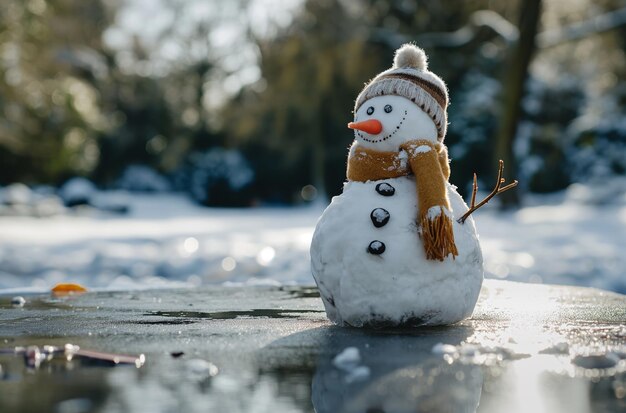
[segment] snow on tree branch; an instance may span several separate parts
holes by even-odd
[[[608,13],[596,16],[584,21],[575,23],[561,28],[544,31],[537,36],[537,44],[539,48],[549,48],[565,42],[574,41],[596,34],[612,30],[626,24],[626,8],[608,12]]]
[[[464,46],[473,40],[477,35],[481,28],[488,28],[509,43],[517,41],[519,34],[517,27],[497,13],[489,10],[482,10],[472,13],[467,24],[456,31],[450,32],[435,32],[422,34],[413,39],[388,29],[381,28],[374,31],[374,39],[383,42],[392,48],[396,48],[409,41],[414,40],[422,47],[447,47],[451,48]]]
[[[373,31],[373,40],[381,42],[394,49],[407,42],[415,41],[422,47],[435,47],[452,48],[461,47],[471,42],[482,28],[488,28],[508,43],[513,43],[517,41],[519,36],[518,28],[496,12],[487,10],[473,12],[467,24],[455,31],[449,32],[439,32],[425,33],[414,38],[409,37],[385,28],[378,28]],[[578,40],[596,34],[612,30],[626,24],[626,8],[617,10],[593,17],[587,20],[556,29],[547,30],[537,35],[537,48],[549,48],[565,42]]]

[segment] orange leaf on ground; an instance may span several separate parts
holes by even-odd
[[[51,291],[52,293],[57,295],[74,294],[78,294],[87,292],[86,288],[78,284],[72,283],[60,283],[53,287]]]

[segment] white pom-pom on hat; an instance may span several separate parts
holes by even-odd
[[[403,45],[395,52],[393,68],[410,68],[423,70],[427,70],[428,65],[427,58],[424,50],[412,44],[408,43]]]

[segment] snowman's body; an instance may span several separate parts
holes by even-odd
[[[311,247],[312,270],[329,318],[337,324],[356,326],[437,325],[454,323],[470,315],[476,302],[483,279],[482,256],[474,224],[470,217],[464,224],[454,222],[454,233],[459,255],[440,262],[426,259],[415,222],[417,204],[414,177],[403,177],[379,181],[362,182],[346,182],[342,196],[335,196],[317,224]],[[453,186],[449,185],[448,192],[455,219],[466,211],[467,207]],[[377,228],[373,223],[372,212],[378,209],[387,210],[389,218],[386,224]],[[373,241],[384,243],[385,251],[376,256],[367,250]],[[381,195],[377,190],[381,182],[388,193],[393,187],[393,195]]]
[[[446,184],[450,205],[450,212],[454,218],[453,231],[458,253],[456,257],[450,255],[442,261],[427,260],[416,221],[418,204],[415,177],[410,175],[397,178],[363,182],[346,181],[342,194],[333,198],[318,222],[311,245],[311,260],[312,272],[319,289],[328,317],[337,324],[355,326],[442,325],[456,322],[470,315],[477,300],[483,277],[482,254],[473,220],[469,218],[462,224],[456,221],[468,208],[453,185]],[[400,152],[399,145],[417,137],[437,141],[437,131],[431,119],[408,99],[396,96],[381,96],[370,99],[355,113],[355,122],[376,118],[381,127],[371,134],[357,129],[351,154],[360,147]]]

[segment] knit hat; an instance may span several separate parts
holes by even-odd
[[[354,110],[355,113],[364,102],[376,96],[389,95],[396,95],[404,97],[412,101],[431,117],[437,128],[439,141],[443,141],[447,128],[447,117],[448,95],[447,88],[442,79],[428,70],[427,57],[424,50],[412,44],[405,44],[395,51],[393,67],[379,74],[368,83],[357,97]]]

